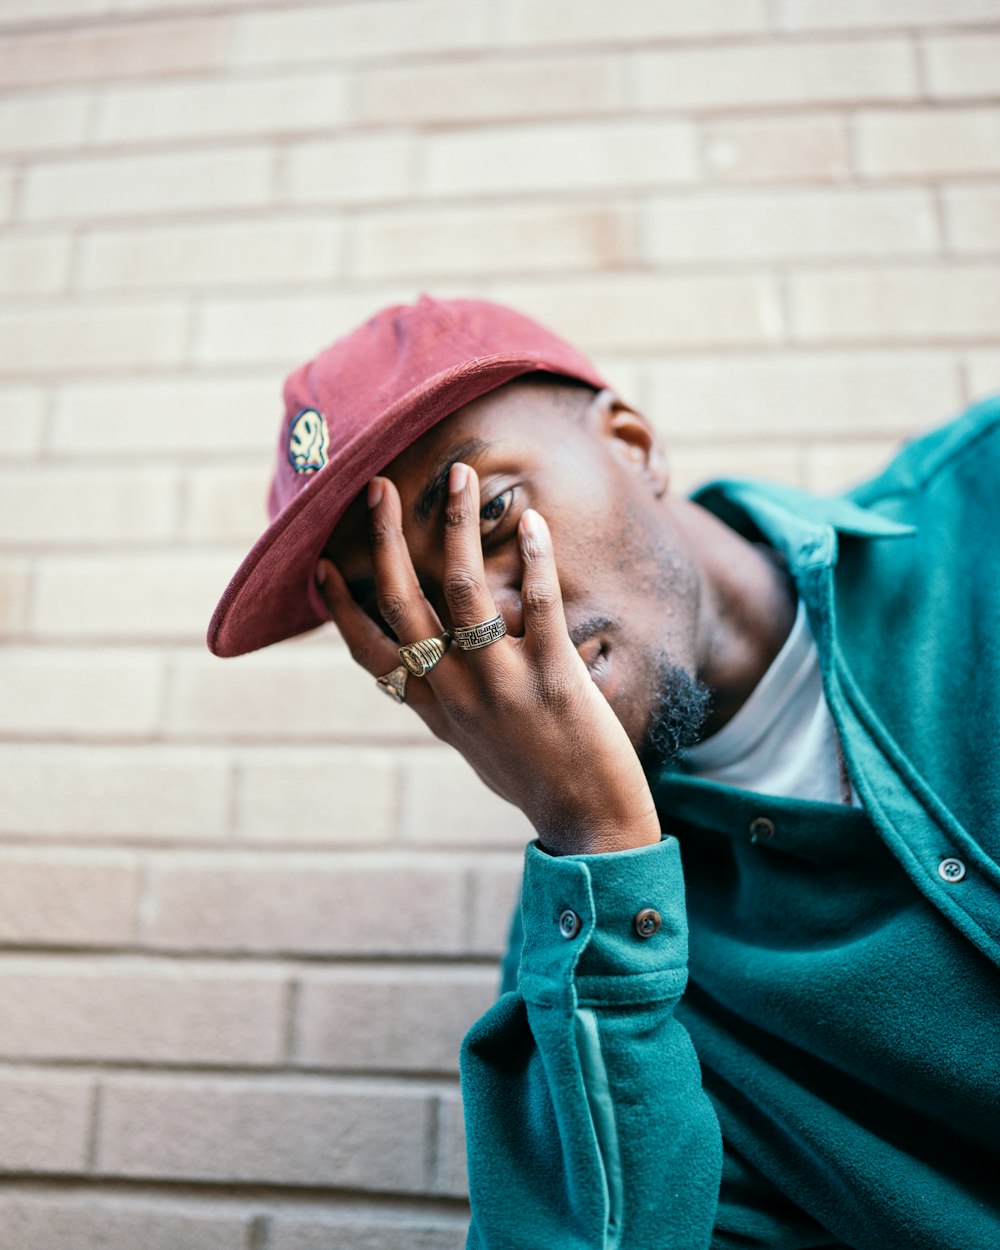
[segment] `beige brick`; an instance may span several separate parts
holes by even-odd
[[[847,125],[844,117],[824,114],[807,114],[802,116],[748,117],[706,121],[702,127],[705,175],[711,181],[740,183],[831,182],[847,180],[850,164]]]
[[[328,69],[318,75],[299,73],[281,78],[243,78],[231,80],[192,80],[181,83],[134,87],[110,88],[102,93],[93,130],[96,143],[151,142],[327,130],[345,121],[345,79],[335,71]]]
[[[916,66],[912,46],[899,38],[861,41],[853,40],[658,51],[638,54],[633,62],[638,104],[647,109],[679,109],[745,108],[778,104],[813,105],[823,103],[855,103],[859,101],[905,100],[915,98],[918,88]]]
[[[257,366],[270,362],[279,376],[330,343],[335,338],[354,329],[381,307],[391,303],[408,302],[412,295],[411,289],[398,288],[394,290],[346,290],[311,296],[285,296],[206,299],[201,307],[196,325],[195,357],[200,363]]]
[[[426,844],[465,844],[471,847],[494,845],[522,847],[537,835],[521,811],[490,791],[457,752],[449,748],[412,751],[403,756],[403,785],[400,809],[402,838]]]
[[[8,167],[0,166],[0,221],[8,221],[12,214],[15,177],[13,170]]]
[[[781,28],[791,30],[811,30],[903,26],[939,26],[995,20],[1000,14],[996,0],[923,0],[843,0],[834,6],[825,0],[778,0],[777,24]]]
[[[116,10],[126,14],[142,15],[150,11],[157,13],[165,8],[164,0],[117,0]],[[216,0],[212,7],[219,9],[231,9],[238,10],[253,6],[256,0]],[[199,10],[203,8],[200,0],[172,0],[173,6],[179,9],[188,9]]]
[[[97,852],[77,853],[39,849],[25,850],[0,850],[0,939],[5,945],[82,946],[95,947],[124,945],[133,941],[139,888],[138,864],[134,857],[121,853]]]
[[[81,247],[79,286],[89,290],[126,290],[148,288],[198,288],[225,285],[244,286],[268,282],[287,284],[298,282],[317,283],[339,275],[340,231],[336,223],[328,219],[305,218],[296,220],[202,222],[197,225],[104,231],[86,236]]]
[[[671,490],[684,495],[720,476],[735,475],[781,482],[795,486],[805,486],[802,446],[786,442],[751,442],[727,445],[724,451],[712,443],[671,444],[668,440]]]
[[[1000,393],[1000,353],[995,351],[970,354],[967,363],[967,370],[970,399],[977,399]]]
[[[928,191],[898,191],[869,192],[795,191],[776,193],[680,197],[651,202],[644,219],[644,251],[648,259],[663,264],[849,256],[884,256],[929,253],[936,249],[937,230],[934,206]]]
[[[0,543],[47,544],[70,547],[83,543],[109,542],[125,545],[168,539],[177,528],[178,482],[175,472],[140,468],[126,472],[92,468],[81,469],[58,466],[35,466],[29,478],[19,469],[0,469]]]
[[[0,832],[16,836],[55,836],[66,840],[82,838],[153,840],[164,838],[218,839],[225,829],[229,780],[226,760],[211,752],[175,749],[135,747],[123,748],[7,746],[0,758]]]
[[[292,643],[264,650],[224,663],[200,650],[179,654],[174,667],[165,729],[172,736],[189,736],[271,742],[277,739],[341,739],[353,744],[388,739],[428,743],[433,736],[411,709],[401,709],[376,688],[373,678],[350,659],[332,627],[325,627],[315,645]]]
[[[901,112],[860,112],[855,121],[856,128],[859,172],[868,177],[921,177],[945,174],[969,175],[1000,171],[1000,109],[951,109],[946,111],[916,110]]]
[[[147,1250],[246,1250],[250,1217],[222,1208],[189,1207],[185,1202],[170,1198],[170,1206],[129,1197],[104,1198],[92,1190],[75,1195],[52,1194],[41,1197],[12,1193],[0,1197],[0,1250],[108,1250],[113,1247],[141,1246]]]
[[[0,1172],[43,1173],[66,1173],[82,1171],[86,1165],[87,1136],[93,1095],[93,1082],[86,1078],[25,1070],[15,1071],[0,1072],[0,1122],[4,1126],[0,1136]]]
[[[134,1062],[162,1064],[275,1065],[283,1058],[287,986],[283,973],[256,971],[252,976],[232,967],[195,966],[130,959],[57,960],[36,958],[0,960],[0,986],[6,1007],[0,1017],[0,1058],[41,1061]]]
[[[462,1102],[458,1094],[454,1092],[443,1098],[439,1106],[438,1153],[439,1157],[433,1192],[456,1197],[465,1197],[468,1192],[466,1161],[466,1143]]]
[[[0,360],[0,373],[44,372],[47,381],[55,370],[80,371],[180,364],[185,352],[188,312],[180,302],[163,301],[84,305],[67,303],[28,308],[0,314],[0,340],[5,344]]]
[[[23,214],[29,220],[112,218],[151,213],[164,214],[203,210],[243,209],[265,205],[270,200],[274,157],[267,147],[238,148],[149,155],[129,155],[55,161],[33,165],[24,173]]]
[[[350,205],[406,199],[412,191],[415,163],[415,146],[409,134],[374,133],[320,141],[306,141],[287,145],[283,152],[283,162],[277,185],[278,202],[294,205]]]
[[[0,239],[0,295],[30,295],[51,294],[64,290],[69,270],[71,241],[68,235],[48,234],[44,235],[27,234]]]
[[[945,235],[948,246],[955,251],[965,253],[995,252],[1000,250],[1000,186],[969,187],[947,189],[943,192]]]
[[[767,12],[764,0],[701,0],[697,5],[682,0],[632,0],[610,12],[604,0],[547,0],[543,5],[534,0],[511,0],[500,9],[501,42],[521,44],[555,44],[594,43],[598,46],[616,43],[699,37],[717,38],[732,34],[761,33],[767,29]]]
[[[151,897],[145,936],[149,945],[160,948],[238,951],[420,956],[458,953],[462,950],[464,911],[462,870],[452,857],[447,863],[424,855],[363,856],[356,853],[321,856],[289,852],[273,855],[187,856],[154,864],[151,876]]]
[[[29,603],[30,579],[30,570],[28,562],[22,559],[0,557],[0,638],[5,639],[13,637],[23,632],[27,626]]]
[[[899,444],[877,440],[852,442],[822,443],[811,445],[804,449],[804,486],[825,493],[843,491],[874,475],[884,467],[898,449]],[[940,413],[942,419],[949,414]]]
[[[0,457],[17,459],[34,457],[41,451],[46,405],[45,392],[39,387],[19,386],[0,386]]]
[[[0,39],[0,78],[9,88],[84,82],[106,83],[119,78],[146,78],[166,73],[206,71],[223,67],[230,28],[226,20],[201,16],[196,18],[128,24],[81,27],[69,32],[30,34],[25,33]]]
[[[137,458],[159,463],[161,456],[189,453],[197,458],[251,456],[260,464],[273,453],[276,434],[283,410],[279,378],[270,370],[256,378],[243,371],[236,377],[137,377],[66,384],[56,391],[51,446],[56,453],[76,456],[113,457],[115,461]]]
[[[500,958],[507,949],[512,915],[520,900],[523,859],[522,853],[514,855],[480,854],[477,859],[477,865],[471,874],[470,924],[467,945],[470,954]]]
[[[397,124],[435,123],[454,124],[527,117],[534,119],[559,116],[591,116],[619,109],[624,105],[624,81],[620,66],[605,56],[489,62],[441,63],[430,66],[370,70],[359,77],[355,107],[355,118],[362,123]]]
[[[928,94],[932,97],[941,99],[970,98],[981,96],[996,97],[998,76],[997,67],[1000,62],[1000,34],[978,33],[974,35],[942,36],[929,39],[923,45]],[[1000,19],[1000,4],[996,4],[995,18]]]
[[[406,1193],[424,1190],[428,1168],[426,1138],[430,1104],[428,1095],[412,1088],[366,1087],[358,1083],[297,1079],[259,1081],[122,1078],[107,1082],[103,1096],[97,1170],[104,1175],[354,1188]]]
[[[186,478],[187,506],[183,524],[183,537],[188,540],[249,546],[257,539],[267,523],[266,503],[272,468],[265,457],[261,455],[259,464],[251,468],[225,465],[196,470]]]
[[[391,279],[509,273],[515,270],[534,272],[620,268],[634,258],[634,228],[629,208],[624,205],[555,207],[542,204],[526,207],[431,211],[372,215],[358,221],[351,241],[350,254],[355,273],[362,278]]]
[[[103,735],[152,733],[158,726],[163,699],[164,681],[163,663],[154,655],[119,649],[103,650],[9,647],[0,652],[0,686],[5,694],[0,702],[0,733],[83,738]]]
[[[553,280],[544,285],[512,282],[499,285],[493,295],[541,321],[584,350],[669,350],[704,345],[742,345],[775,343],[782,335],[782,319],[777,293],[772,281],[754,276],[663,277],[626,275],[593,278],[585,281]]]
[[[585,126],[545,124],[514,127],[479,128],[471,132],[446,133],[427,136],[423,189],[431,195],[483,195],[598,188],[603,191],[690,182],[695,178],[694,130],[682,122],[628,120],[591,122]]]
[[[130,555],[70,555],[40,559],[36,572],[36,590],[32,620],[38,635],[49,639],[102,640],[174,639],[202,640],[214,607],[237,563],[236,554],[168,553],[154,552]]]
[[[328,1250],[332,1247],[349,1247],[353,1250],[464,1250],[469,1220],[468,1214],[426,1216],[399,1214],[384,1210],[354,1217],[350,1215],[306,1216],[278,1214],[273,1218],[268,1250]]]
[[[31,23],[37,23],[72,18],[90,18],[109,15],[112,10],[113,4],[112,0],[33,0],[30,12]],[[24,0],[0,0],[0,24],[24,25],[26,18]]]
[[[0,101],[0,153],[12,154],[76,148],[82,143],[86,129],[91,97],[89,92],[62,92],[57,94],[8,98]]]
[[[924,352],[879,352],[872,354],[834,352],[768,357],[733,356],[657,363],[649,367],[648,414],[662,432],[666,444],[757,442],[761,440],[899,438],[944,417],[959,404],[958,370],[951,358]],[[744,472],[745,446],[732,456],[724,446],[716,446],[714,476]]]
[[[497,997],[497,976],[493,968],[409,968],[402,970],[364,966],[302,977],[299,987],[296,1062],[306,1067],[409,1072],[457,1072],[459,1047],[463,1035]]]
[[[239,20],[233,55],[234,62],[241,65],[300,64],[309,62],[461,51],[488,46],[487,11],[483,6],[460,0],[384,0],[376,6],[368,0],[356,0],[352,3],[251,14]]]
[[[794,275],[788,280],[793,337],[809,341],[832,339],[847,341],[928,339],[934,341],[950,341],[1000,335],[1000,271],[993,266],[941,268],[881,269],[864,272],[824,273]]]
[[[391,754],[371,751],[294,748],[278,751],[241,753],[237,770],[235,833],[244,838],[282,843],[361,844],[388,840],[394,832],[397,807],[397,770]]]

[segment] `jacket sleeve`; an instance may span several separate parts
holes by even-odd
[[[524,940],[517,991],[505,994],[468,1034],[463,1045],[462,1066],[472,1212],[469,1250],[670,1250],[695,1250],[711,1243],[723,1164],[719,1124],[701,1085],[699,1065],[688,1036],[673,1015],[686,981],[687,934],[678,843],[669,837],[654,846],[608,855],[550,857],[535,845],[528,847],[522,901]]]

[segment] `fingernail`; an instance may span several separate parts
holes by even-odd
[[[318,584],[323,585],[327,580],[329,572],[329,568],[325,561],[321,560],[317,566],[315,577]]]
[[[523,534],[532,540],[539,541],[544,537],[544,523],[540,514],[533,509],[527,508],[522,514],[520,522]]]
[[[382,479],[378,477],[373,477],[368,485],[367,494],[367,503],[369,508],[375,508],[382,499],[384,488],[384,484]]]
[[[449,491],[456,494],[464,490],[468,480],[469,472],[469,467],[460,462],[456,462],[451,467],[449,477]]]

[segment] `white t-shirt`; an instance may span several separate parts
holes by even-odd
[[[685,751],[682,765],[692,774],[760,793],[793,798],[860,805],[843,767],[836,730],[823,693],[819,658],[801,599],[793,627],[781,650],[743,706],[720,731]]]

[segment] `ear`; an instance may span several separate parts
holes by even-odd
[[[624,403],[614,392],[606,389],[596,394],[590,406],[589,417],[599,431],[612,442],[613,451],[641,473],[650,484],[657,499],[666,493],[669,483],[669,471],[666,452],[655,431],[644,416]]]

